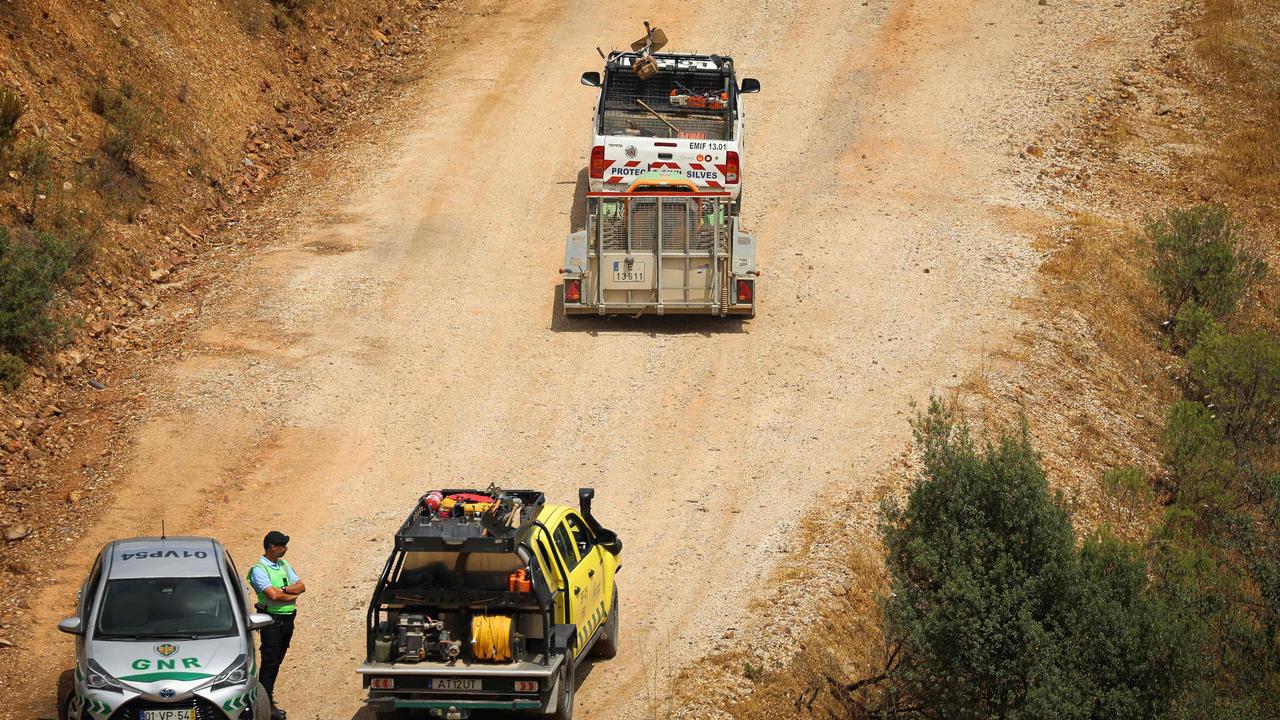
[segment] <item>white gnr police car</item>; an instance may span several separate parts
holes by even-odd
[[[209,538],[184,537],[178,538],[137,538],[113,541],[104,547],[81,588],[79,614],[59,622],[59,630],[78,636],[74,687],[59,700],[62,720],[266,720],[270,715],[270,703],[257,678],[257,661],[252,632],[272,622],[269,616],[253,613],[233,562],[221,544]]]

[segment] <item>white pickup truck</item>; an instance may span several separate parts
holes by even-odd
[[[601,89],[594,115],[589,170],[589,188],[592,192],[621,191],[640,176],[655,170],[672,173],[694,182],[702,190],[729,193],[731,214],[736,216],[741,202],[745,121],[740,95],[759,92],[761,83],[749,77],[737,82],[732,58],[726,56],[670,53],[650,53],[640,50],[631,52],[612,51],[606,58],[605,73],[585,72],[580,82]],[[657,72],[642,72],[636,67],[656,63]]]

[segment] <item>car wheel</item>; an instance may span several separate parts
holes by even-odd
[[[76,695],[75,684],[75,675],[74,670],[65,670],[60,676],[57,685],[58,709],[58,715],[59,720],[71,720],[71,710],[72,702]]]
[[[255,697],[252,707],[252,720],[270,720],[271,710],[271,705],[269,697],[264,686],[259,681],[257,684]]]
[[[616,656],[618,651],[619,618],[618,611],[618,594],[615,588],[610,611],[601,635],[595,642],[592,653],[595,658],[610,659]]]
[[[572,720],[573,714],[573,706],[575,691],[575,676],[572,657],[565,655],[564,668],[561,674],[560,681],[556,691],[558,698],[557,706],[553,716],[557,720]]]

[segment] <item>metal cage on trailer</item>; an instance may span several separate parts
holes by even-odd
[[[756,237],[742,230],[739,218],[732,213],[732,196],[725,192],[700,192],[684,189],[678,192],[588,192],[585,228],[568,236],[563,269],[562,299],[565,314],[697,314],[753,317],[756,309]]]

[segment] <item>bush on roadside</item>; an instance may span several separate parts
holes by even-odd
[[[1144,503],[1148,500],[1151,493],[1150,487],[1141,469],[1136,467],[1127,466],[1107,470],[1101,475],[1100,483],[1104,491],[1109,495],[1126,503],[1135,504]]]
[[[914,423],[915,436],[923,451],[924,469],[904,504],[885,505],[883,532],[892,584],[885,606],[887,636],[901,645],[902,661],[895,672],[907,695],[930,716],[953,718],[1155,718],[1165,710],[1189,660],[1173,613],[1151,590],[1140,551],[1112,538],[1098,535],[1078,550],[1069,516],[1052,494],[1025,427],[979,447],[967,425],[936,399]]]
[[[1073,611],[1068,626],[1071,630],[1067,679],[1079,683],[1071,696],[1077,701],[1074,717],[1100,720],[1118,718],[1165,718],[1173,697],[1194,673],[1195,658],[1186,616],[1153,586],[1141,547],[1098,532],[1079,547],[1079,568]],[[1035,716],[1047,718],[1068,717],[1046,703]]]
[[[20,95],[10,87],[0,87],[0,154],[4,154],[13,143],[17,135],[17,122],[25,111],[25,105]]]
[[[271,0],[271,17],[272,23],[279,31],[284,32],[294,25],[303,25],[302,17],[306,8],[312,0]]]
[[[1225,434],[1219,418],[1200,402],[1181,401],[1169,408],[1163,440],[1168,470],[1175,488],[1163,524],[1154,531],[1155,560],[1152,572],[1160,592],[1186,620],[1183,635],[1196,646],[1199,659],[1175,705],[1172,717],[1183,719],[1222,717],[1260,720],[1280,716],[1280,476],[1247,459]]]
[[[1237,474],[1234,462],[1235,448],[1225,435],[1219,421],[1203,403],[1192,401],[1179,401],[1170,406],[1166,414],[1166,421],[1162,439],[1168,476],[1167,488],[1171,512],[1166,524],[1191,523],[1198,525],[1200,534],[1211,534],[1212,530],[1230,524],[1232,516],[1215,511],[1231,507],[1230,498]],[[1183,508],[1192,511],[1184,517],[1178,517]]]
[[[90,94],[90,108],[104,119],[107,125],[101,143],[102,149],[116,170],[135,177],[139,173],[136,163],[137,154],[149,135],[148,119],[143,100],[130,84],[125,83],[113,90],[101,82],[94,85]]]
[[[1251,250],[1241,227],[1224,207],[1203,205],[1186,209],[1169,211],[1164,218],[1149,223],[1145,233],[1154,256],[1150,274],[1165,299],[1171,317],[1176,317],[1188,301],[1193,301],[1213,318],[1222,318],[1234,311],[1245,292],[1262,279],[1267,265]]]
[[[1208,333],[1187,353],[1193,395],[1211,407],[1220,420],[1226,436],[1241,447],[1280,442],[1280,342],[1269,332],[1259,329],[1247,329],[1237,333],[1218,331]]]
[[[25,377],[27,369],[27,363],[20,358],[3,352],[0,356],[0,388],[7,392],[13,392],[17,390]]]
[[[1206,311],[1194,300],[1187,300],[1178,311],[1174,319],[1172,333],[1173,349],[1184,354],[1192,348],[1206,333],[1220,329],[1220,325],[1217,319],[1210,313]]]
[[[70,271],[77,254],[74,244],[46,234],[25,230],[10,231],[0,227],[0,349],[12,355],[28,355],[40,348],[58,342],[65,325],[52,317],[58,292],[71,282]]]

